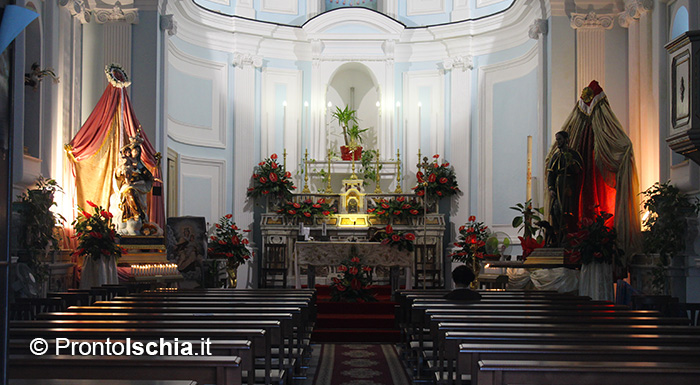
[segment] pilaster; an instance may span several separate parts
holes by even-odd
[[[609,30],[613,28],[616,15],[612,14],[598,14],[592,11],[586,14],[576,13],[571,13],[571,27],[576,30],[577,56],[577,91],[585,87],[593,80],[597,80],[604,89],[605,83],[605,30]]]
[[[450,143],[451,163],[461,165],[455,168],[456,177],[464,186],[468,186],[472,183],[470,178],[471,162],[471,105],[471,82],[473,66],[472,55],[449,57],[443,61],[443,66],[447,71],[451,71],[450,98],[451,102],[450,109],[450,118],[451,124]],[[460,207],[456,210],[452,210],[454,215],[451,219],[452,223],[459,224],[467,222],[468,217],[471,212],[469,205],[471,200],[469,188],[462,188],[463,195],[458,201],[464,203],[467,207]]]

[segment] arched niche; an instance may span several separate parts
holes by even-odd
[[[41,116],[42,112],[41,103],[41,83],[35,84],[28,84],[25,81],[24,100],[24,136],[23,141],[26,154],[36,158],[41,158]],[[42,49],[41,16],[32,21],[25,29],[25,50],[24,73],[28,74],[32,72],[32,66],[35,62],[42,69]],[[38,13],[36,6],[32,2],[27,2],[26,7]]]
[[[362,63],[350,62],[342,65],[331,75],[326,91],[326,100],[331,103],[329,114],[335,111],[337,106],[342,109],[347,106],[357,111],[358,125],[361,129],[367,128],[370,129],[362,134],[363,141],[361,145],[367,149],[374,149],[378,148],[380,124],[379,110],[376,103],[381,100],[380,89],[376,78],[370,69]],[[339,151],[339,147],[345,144],[340,127],[336,121],[332,119],[330,129],[330,148]]]
[[[685,32],[689,31],[689,14],[687,8],[684,6],[680,6],[673,15],[671,24],[670,39],[668,40],[672,40],[679,36]]]

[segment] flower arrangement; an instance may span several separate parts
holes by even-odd
[[[375,239],[379,240],[382,244],[386,244],[392,247],[398,247],[399,251],[405,250],[410,251],[414,251],[414,242],[416,238],[414,233],[398,231],[393,230],[392,225],[387,225],[385,229],[378,231],[375,235]]]
[[[459,261],[471,267],[474,263],[473,258],[483,259],[486,252],[486,242],[490,234],[488,227],[481,222],[477,222],[475,216],[470,216],[467,223],[459,227],[459,232],[458,241],[453,244],[462,250],[448,255],[455,261]]]
[[[367,213],[372,214],[380,218],[384,218],[389,219],[393,218],[398,219],[405,219],[419,216],[423,210],[422,205],[421,205],[413,199],[408,201],[403,195],[396,198],[387,200],[382,198],[376,201],[377,207],[367,208]]]
[[[605,222],[613,216],[606,212],[602,212],[593,219],[583,218],[579,223],[579,231],[567,234],[566,239],[568,246],[565,251],[565,255],[571,263],[579,263],[588,264],[592,262],[603,263],[612,263],[614,259],[624,253],[616,245],[617,234],[614,228],[606,225]]]
[[[351,248],[350,259],[342,262],[338,268],[339,276],[332,278],[331,291],[331,301],[338,302],[374,302],[376,299],[368,287],[371,283],[371,267],[362,264],[355,248]]]
[[[277,163],[277,155],[273,154],[261,162],[255,168],[252,176],[253,182],[253,187],[249,188],[246,196],[256,198],[263,196],[272,196],[283,199],[290,199],[292,195],[292,190],[296,189],[291,179],[292,175]]]
[[[424,171],[418,171],[416,175],[418,184],[411,189],[416,190],[416,195],[420,196],[427,195],[429,197],[436,197],[439,199],[445,197],[449,197],[460,192],[456,178],[454,168],[447,162],[440,164],[439,159],[440,155],[433,155],[433,162]]]
[[[324,198],[322,198],[315,202],[311,199],[307,199],[301,202],[297,202],[289,201],[284,204],[282,208],[276,211],[288,219],[297,219],[312,218],[318,216],[327,216],[336,211]]]
[[[77,256],[89,256],[96,259],[105,256],[112,256],[119,257],[127,251],[116,243],[116,232],[111,221],[113,215],[100,206],[88,200],[87,203],[93,210],[92,214],[78,207],[78,216],[72,223],[78,239],[78,247],[73,254]]]
[[[225,259],[228,261],[229,266],[233,265],[237,266],[243,263],[251,257],[251,253],[247,246],[249,244],[249,240],[243,236],[242,232],[250,232],[250,230],[240,230],[236,225],[232,218],[232,214],[228,214],[218,220],[220,221],[214,225],[214,234],[210,238],[207,251],[211,257]]]

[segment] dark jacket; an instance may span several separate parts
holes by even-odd
[[[459,288],[461,289],[456,289],[445,295],[444,298],[449,300],[470,301],[480,301],[481,295],[477,292],[471,290],[467,288]]]

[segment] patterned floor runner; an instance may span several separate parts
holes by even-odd
[[[411,383],[393,345],[385,344],[324,344],[321,349],[320,360],[313,385],[403,385]]]

